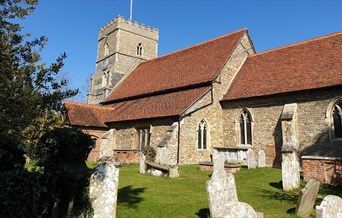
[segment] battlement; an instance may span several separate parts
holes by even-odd
[[[145,36],[148,38],[158,41],[159,35],[159,30],[155,28],[151,28],[150,26],[145,26],[143,23],[139,24],[137,21],[133,22],[130,20],[125,20],[123,16],[119,16],[114,19],[101,28],[100,29],[99,33],[98,40],[100,40],[116,30],[119,29],[131,32]]]

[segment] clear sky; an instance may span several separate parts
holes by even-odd
[[[158,55],[166,54],[231,32],[243,28],[247,28],[257,52],[263,51],[335,32],[342,31],[342,1],[305,1],[301,0],[275,1],[265,1],[200,0],[133,0],[133,20],[155,28],[159,29],[159,50]],[[26,19],[23,23],[25,27],[24,31],[29,32],[36,37],[44,35],[50,39],[42,54],[44,61],[48,63],[56,59],[58,55],[65,51],[68,55],[62,71],[67,74],[73,88],[79,88],[82,93],[76,100],[85,100],[85,84],[95,70],[95,64],[97,52],[97,35],[100,28],[119,15],[129,18],[129,10],[130,0],[40,0],[35,12]]]

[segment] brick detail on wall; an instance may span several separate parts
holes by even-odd
[[[124,163],[139,163],[140,159],[140,150],[114,150],[114,156],[119,162]]]
[[[305,156],[301,158],[302,164],[302,168],[303,172],[304,180],[307,181],[310,179],[315,179],[319,181],[320,183],[325,184],[337,185],[342,186],[342,158],[330,158],[330,159],[326,157],[311,157]]]

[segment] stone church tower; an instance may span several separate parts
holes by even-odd
[[[119,16],[100,29],[98,39],[98,47],[96,65],[96,69],[91,79],[87,101],[88,104],[97,104],[105,100],[105,99],[114,87],[123,77],[129,73],[142,61],[157,57],[159,33],[157,29],[152,29],[149,26],[145,27],[144,24],[139,24],[130,20],[125,21],[123,17]]]

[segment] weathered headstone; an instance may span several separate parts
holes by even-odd
[[[320,184],[318,181],[314,180],[309,180],[309,181],[306,185],[300,192],[296,210],[297,215],[301,217],[308,217],[310,214],[314,206],[319,189]]]
[[[227,218],[256,218],[263,217],[263,213],[258,213],[260,214],[259,217],[257,213],[249,204],[242,202],[237,202],[232,204],[227,207],[226,208],[225,212],[222,217]]]
[[[223,217],[225,211],[229,204],[238,202],[234,176],[230,173],[226,173],[224,170],[224,156],[218,155],[214,160],[214,171],[211,178],[207,183],[206,187],[208,195],[209,208],[211,217]]]
[[[266,165],[266,156],[264,151],[263,150],[259,150],[258,155],[258,166],[259,168],[267,166]]]
[[[282,156],[282,180],[283,190],[288,191],[295,189],[299,187],[300,179],[300,166],[299,162],[296,158],[296,154],[293,152],[289,152],[291,153],[283,153]]]
[[[257,163],[255,157],[254,151],[252,149],[248,149],[247,152],[247,163],[248,169],[252,169],[257,167]]]
[[[234,175],[231,173],[225,173],[224,168],[225,155],[217,155],[214,159],[214,171],[210,180],[207,182],[206,187],[208,196],[208,200],[210,215],[213,218],[229,217],[233,218],[238,217],[250,217],[252,218],[263,217],[263,213],[256,213],[254,209],[249,205],[242,202],[238,202],[238,200],[235,182]]]
[[[215,158],[216,160],[216,158],[219,154],[218,150],[217,149],[213,149],[212,160],[213,162]]]
[[[101,142],[100,154],[100,158],[105,157],[112,157],[114,153],[113,150],[113,146],[115,143],[115,131],[116,130],[112,129],[103,134]]]
[[[90,184],[89,193],[90,199],[94,213],[94,218],[115,218],[116,216],[117,196],[118,190],[119,168],[117,168],[118,164],[114,158],[101,162],[95,170],[90,179]]]
[[[178,166],[171,166],[169,170],[169,178],[175,178],[179,177],[179,170]]]
[[[342,217],[342,198],[337,196],[331,195],[329,195],[325,197],[321,203],[320,206],[316,206],[316,218],[333,218]]]
[[[140,162],[138,163],[140,163],[139,167],[140,165],[139,170],[140,174],[145,174],[146,172],[146,162],[145,164],[146,159],[145,155],[141,153],[140,154]]]
[[[213,159],[213,169],[214,173],[216,171],[222,171],[220,170],[224,171],[224,167],[225,157],[226,156],[217,154]]]
[[[300,166],[299,159],[297,154],[298,150],[297,135],[296,129],[297,125],[297,106],[296,102],[291,104],[285,104],[281,115],[281,119],[282,135],[283,143],[281,153],[282,151],[282,176],[283,190],[288,191],[295,189],[299,187],[300,175]]]

